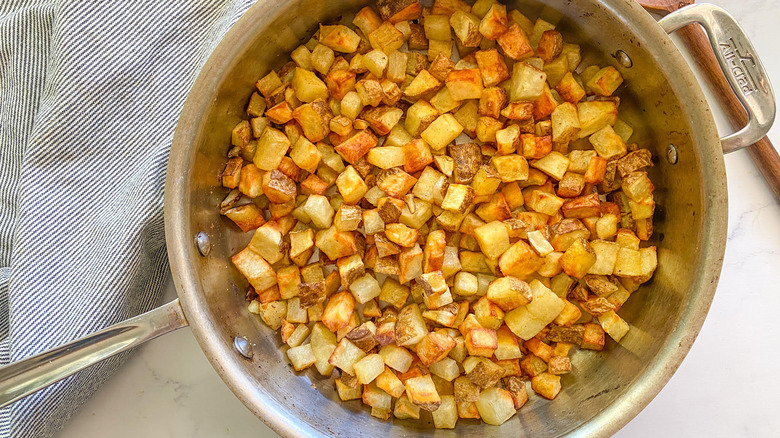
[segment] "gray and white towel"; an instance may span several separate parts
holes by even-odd
[[[0,364],[14,362],[146,311],[158,305],[168,268],[164,242],[163,193],[168,153],[180,109],[202,65],[229,27],[250,7],[253,0],[24,1],[0,0]],[[55,434],[78,408],[122,362],[119,355],[0,411],[0,437],[48,437]]]

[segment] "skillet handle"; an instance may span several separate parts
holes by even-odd
[[[745,32],[728,12],[714,5],[708,4],[699,4],[685,7],[669,14],[657,22],[668,34],[690,24],[699,23],[706,32],[721,69],[726,77],[731,88],[745,109],[748,115],[747,124],[740,130],[721,139],[722,147],[725,154],[747,147],[755,143],[767,134],[774,121],[776,110],[776,104],[772,87],[768,76],[756,52]]]
[[[188,325],[178,299],[146,313],[119,323],[95,333],[31,357],[16,362],[0,368],[0,409],[14,402],[61,380],[83,369],[118,353],[127,350],[159,336]]]

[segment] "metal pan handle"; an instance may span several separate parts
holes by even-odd
[[[100,331],[56,348],[19,361],[0,368],[0,409],[24,397],[59,381],[83,369],[118,353],[134,347],[159,336],[188,325],[178,299],[146,313],[119,323]]]
[[[717,6],[709,4],[698,4],[685,7],[667,15],[658,22],[667,33],[671,33],[689,24],[699,23],[706,32],[720,66],[731,87],[748,114],[748,122],[742,129],[721,139],[722,147],[725,154],[753,145],[767,134],[775,118],[776,104],[772,87],[768,76],[753,46],[744,31],[730,14]]]

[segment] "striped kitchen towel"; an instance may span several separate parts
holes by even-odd
[[[229,27],[250,7],[252,0],[27,1],[0,0],[0,365],[16,361],[149,310],[158,304],[167,271],[163,221],[163,192],[169,148],[181,107],[202,65]],[[121,362],[120,355],[0,411],[0,437],[52,437]]]

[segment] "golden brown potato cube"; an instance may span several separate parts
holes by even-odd
[[[521,59],[533,53],[533,50],[526,34],[517,23],[512,23],[508,30],[497,37],[497,42],[507,56],[515,60]]]
[[[584,176],[584,181],[589,184],[598,184],[603,182],[606,174],[607,165],[607,161],[604,157],[593,156],[590,161],[587,169]]]
[[[439,54],[431,63],[428,69],[430,73],[440,81],[445,81],[449,72],[453,69],[455,65],[450,58],[443,54]]]
[[[515,124],[509,124],[506,128],[496,131],[495,138],[496,136],[496,146],[497,152],[501,155],[505,155],[514,154],[520,145],[521,134],[519,126]]]
[[[269,171],[278,168],[278,167],[290,146],[290,141],[284,133],[268,126],[258,140],[257,148],[254,158],[254,163],[259,169]]]
[[[486,143],[495,143],[496,139],[496,133],[503,128],[503,123],[495,118],[489,117],[478,117],[476,133],[479,141]]]
[[[410,35],[408,39],[408,48],[411,50],[427,50],[429,46],[429,42],[425,35],[424,28],[421,24],[410,23]],[[416,59],[419,54],[415,54],[410,57],[410,61],[414,61],[420,69],[425,67],[416,63]]]
[[[233,128],[232,133],[232,145],[243,148],[247,146],[252,140],[252,131],[251,127],[250,122],[246,120],[242,120]]]
[[[396,343],[399,347],[414,345],[421,341],[428,332],[420,310],[417,304],[410,304],[401,309],[398,315],[395,327],[396,339]]]
[[[502,222],[496,221],[492,221],[475,229],[475,236],[479,244],[482,251],[488,258],[496,260],[510,247],[509,235],[507,226]]]
[[[426,310],[422,312],[423,318],[437,323],[447,327],[454,327],[458,316],[459,315],[461,306],[457,303],[451,303],[432,310]]]
[[[583,278],[588,271],[596,262],[596,255],[585,238],[579,238],[569,247],[561,258],[560,263],[564,271],[570,276],[577,278]]]
[[[464,132],[472,138],[476,138],[476,131],[478,116],[478,102],[473,100],[469,100],[462,105],[456,112],[454,116],[462,127],[462,132]]]
[[[505,371],[501,366],[483,357],[475,356],[471,356],[464,361],[463,365],[466,372],[466,377],[479,388],[483,389],[488,388],[496,384],[504,375]],[[487,329],[474,328],[478,331],[485,330],[490,331]]]
[[[364,106],[371,106],[376,107],[381,103],[384,97],[384,93],[380,82],[375,79],[368,78],[358,81],[355,88],[361,101]],[[354,123],[357,130],[357,121]]]
[[[483,82],[485,87],[493,87],[510,78],[509,72],[503,57],[494,49],[482,50],[476,52],[475,56]],[[505,103],[506,94],[504,91],[504,103]]]
[[[356,81],[356,77],[355,73],[348,70],[336,70],[328,73],[325,79],[328,91],[332,97],[338,100],[343,100],[347,93],[355,89]]]
[[[377,176],[376,181],[377,187],[390,196],[397,198],[403,198],[416,183],[417,179],[402,170],[398,168],[382,169]]]
[[[415,136],[419,135],[422,132],[438,117],[438,111],[426,101],[422,100],[417,100],[407,111],[404,125],[406,130],[410,135]]]
[[[549,362],[549,373],[556,375],[568,374],[571,370],[571,360],[567,357],[556,357],[551,358]]]
[[[589,139],[594,148],[599,155],[607,160],[620,157],[626,154],[627,149],[626,145],[620,137],[616,134],[611,126],[607,125],[590,136]]]
[[[399,219],[406,204],[402,200],[390,197],[384,197],[379,199],[377,206],[377,210],[381,218],[385,224],[396,223]],[[384,257],[382,254],[380,257]]]
[[[428,145],[421,139],[415,139],[403,146],[404,162],[404,172],[413,173],[425,169],[429,164],[433,163],[433,156]]]
[[[601,209],[599,197],[597,193],[592,193],[592,194],[571,199],[565,202],[561,208],[561,211],[566,218],[586,218],[595,216],[599,216]]]
[[[242,231],[247,232],[255,229],[263,225],[265,222],[262,209],[253,203],[251,203],[231,208],[224,213],[225,215],[233,221]]]
[[[446,85],[453,99],[457,100],[478,99],[481,97],[483,86],[480,69],[465,69],[463,70],[451,70],[447,76]]]
[[[483,297],[476,301],[472,307],[473,314],[479,323],[486,328],[495,330],[501,327],[505,313],[500,307],[483,296]]]
[[[502,325],[497,331],[497,348],[494,354],[495,354],[496,359],[501,360],[518,359],[522,357],[522,354],[516,337],[506,325]]]
[[[356,51],[361,40],[359,35],[344,25],[320,25],[319,34],[319,42],[335,51],[345,53],[352,53]]]
[[[504,311],[509,311],[520,306],[526,305],[533,299],[533,295],[529,285],[526,282],[511,276],[497,278],[489,284],[486,296],[489,300],[497,305]]]
[[[591,78],[586,83],[587,88],[597,94],[603,96],[611,96],[614,92],[622,83],[623,79],[620,73],[611,65],[600,70]]]
[[[551,400],[557,396],[561,389],[560,376],[545,372],[533,377],[531,380],[532,389],[541,396]]]
[[[423,68],[415,77],[403,91],[404,95],[411,100],[416,100],[432,94],[442,86],[441,82],[427,70]]]
[[[543,265],[544,260],[536,254],[532,247],[520,239],[510,247],[499,259],[499,266],[503,275],[510,275],[518,278],[522,280],[534,273],[537,269]]]
[[[555,30],[547,30],[542,33],[537,49],[536,54],[540,58],[546,63],[550,62],[561,54],[563,47],[563,39],[561,33]]]
[[[537,136],[533,134],[522,134],[520,139],[522,146],[522,154],[527,159],[533,159],[535,158],[540,159],[546,156],[552,152],[552,140],[551,136]],[[564,160],[557,160],[562,163]]]
[[[525,121],[529,120],[533,122],[533,102],[511,102],[501,111],[501,115],[510,120]]]
[[[492,357],[497,347],[497,338],[496,331],[488,328],[473,328],[466,333],[465,340],[467,350],[471,356],[475,356]],[[481,367],[478,364],[474,371]]]
[[[251,198],[256,198],[263,194],[262,189],[263,172],[258,167],[253,164],[250,164],[243,167],[240,175],[240,179],[238,188],[241,193]]]
[[[276,273],[261,255],[252,250],[251,248],[247,247],[232,257],[232,261],[238,270],[249,282],[256,290],[265,290],[270,288],[276,284]]]
[[[478,111],[480,115],[487,116],[496,119],[500,118],[501,112],[507,102],[507,95],[503,88],[496,87],[484,88],[480,98]]]
[[[495,168],[491,165],[481,165],[473,179],[471,185],[474,190],[476,196],[487,196],[496,193],[501,183],[500,176]]]
[[[441,204],[441,208],[448,211],[461,214],[465,213],[468,208],[471,204],[474,196],[474,190],[469,186],[458,184],[449,184],[446,194]]]
[[[395,83],[403,83],[406,77],[407,57],[409,56],[405,53],[396,51],[390,54],[388,58],[388,63],[386,75],[387,79]]]
[[[453,174],[455,183],[462,184],[468,184],[472,182],[474,176],[478,170],[482,163],[482,155],[479,145],[472,143],[464,143],[450,146],[449,151],[449,155],[454,159],[454,170]]]
[[[365,274],[365,268],[362,259],[359,254],[354,254],[354,255],[338,259],[336,263],[338,268],[341,282],[343,286],[348,288],[353,281]]]
[[[524,343],[524,347],[534,355],[548,363],[553,354],[553,348],[549,345],[543,342],[538,338],[531,338]]]
[[[326,75],[330,70],[334,64],[335,60],[335,54],[333,50],[326,46],[321,44],[317,44],[311,53],[311,63],[313,68],[323,75]]]
[[[329,299],[324,309],[321,322],[331,331],[334,332],[348,325],[355,307],[355,298],[349,291],[343,291],[333,295]]]
[[[369,189],[358,172],[350,165],[340,174],[336,180],[336,185],[345,203],[352,205],[357,204],[363,197],[367,191]]]
[[[380,82],[384,96],[381,102],[387,105],[396,105],[399,101],[403,95],[403,93],[397,84],[387,79],[384,79]]]
[[[342,116],[335,116],[330,120],[329,125],[331,131],[341,136],[345,136],[349,134],[352,130],[352,120],[346,117]]]
[[[511,218],[512,214],[509,206],[503,194],[501,193],[495,193],[490,199],[489,201],[482,204],[477,208],[475,212],[482,220],[487,222],[496,221],[503,221]]]
[[[411,378],[405,381],[406,394],[410,401],[414,404],[425,410],[433,412],[438,409],[441,404],[441,400],[430,374]]]
[[[599,351],[603,349],[605,341],[605,333],[603,329],[599,324],[593,323],[588,323],[584,325],[584,331],[582,340],[579,348],[586,349],[595,350]]]
[[[495,41],[502,34],[507,31],[507,21],[506,6],[499,3],[493,3],[480,22],[479,31],[485,38]]]
[[[289,299],[299,295],[298,285],[301,284],[300,271],[297,266],[290,266],[279,269],[277,272],[278,291],[281,299]]]
[[[523,101],[532,101],[542,96],[546,85],[546,80],[547,76],[545,72],[531,65],[524,62],[516,62],[513,67],[510,89],[510,102]]]
[[[579,117],[581,126],[579,137],[583,138],[591,135],[608,125],[614,125],[617,120],[617,113],[618,111],[616,102],[612,101],[587,101],[577,103]]]
[[[416,246],[419,234],[417,230],[400,223],[391,223],[386,225],[385,232],[386,237],[392,242],[406,248]]]
[[[396,418],[401,419],[412,419],[419,420],[420,416],[420,407],[413,404],[409,401],[407,396],[403,394],[397,399],[394,409],[393,414]],[[405,392],[405,387],[401,383],[401,387]]]
[[[385,54],[389,54],[399,49],[404,43],[404,36],[392,23],[385,21],[377,28],[367,35],[372,48],[383,51]]]
[[[572,103],[566,102],[556,107],[551,114],[553,138],[551,139],[555,142],[564,143],[575,139],[580,130],[580,124],[576,106]]]
[[[585,91],[580,84],[573,76],[571,72],[567,72],[556,86],[556,89],[561,96],[568,102],[576,105],[586,95]]]
[[[472,9],[469,5],[462,0],[435,0],[432,7],[431,12],[433,14],[438,14],[449,15],[454,13],[458,11],[468,12]]]
[[[290,156],[295,164],[299,167],[311,173],[316,172],[322,156],[318,148],[306,138],[302,136],[298,140],[290,152]]]
[[[415,245],[414,247],[403,249],[399,255],[399,270],[400,268],[399,281],[401,284],[405,284],[422,274],[423,274],[422,266],[423,260],[423,252],[419,245]]]
[[[243,160],[241,157],[235,157],[230,159],[229,159],[222,173],[222,185],[227,188],[234,189],[238,187],[240,182],[240,177]]]
[[[444,334],[434,332],[430,332],[417,344],[416,349],[417,354],[421,361],[425,366],[429,366],[434,363],[446,358],[450,350],[455,347],[456,343],[451,337]]]
[[[476,402],[479,398],[480,388],[467,377],[466,376],[462,376],[455,379],[454,384],[454,397],[459,402]]]
[[[559,152],[554,151],[539,159],[532,161],[531,165],[557,180],[562,179],[569,165],[569,159]]]
[[[327,296],[327,292],[324,279],[319,281],[306,283],[302,283],[298,285],[299,292],[300,306],[304,308],[309,308],[317,305],[323,302]]]
[[[437,230],[429,233],[427,237],[424,251],[423,268],[423,272],[426,273],[441,270],[443,263],[446,244],[446,235],[444,230]]]
[[[558,105],[558,101],[549,88],[546,83],[543,86],[542,94],[534,100],[534,108],[533,115],[536,120],[539,120],[550,116],[554,110]]]
[[[521,368],[525,374],[529,376],[534,377],[543,373],[549,368],[546,362],[533,354],[527,354],[520,363]]]
[[[452,56],[452,47],[453,45],[452,40],[429,40],[427,60],[432,61],[439,57],[443,56],[449,58]]]
[[[377,135],[382,136],[387,135],[403,116],[403,111],[399,108],[384,106],[378,106],[380,107],[372,108],[362,112],[363,119],[367,121],[372,129]]]
[[[281,172],[277,170],[273,170],[263,175],[263,185],[262,183],[263,192],[272,203],[285,203],[294,200],[297,193],[297,189],[294,181],[289,178]]]
[[[360,158],[367,154],[370,149],[376,146],[377,142],[376,136],[370,131],[364,129],[354,134],[349,138],[335,147],[335,149],[345,160],[351,164],[355,164]]]
[[[528,179],[529,171],[528,163],[524,157],[514,154],[502,156],[494,156],[491,160],[491,162],[499,174],[502,182],[522,181]]]
[[[621,178],[624,178],[633,172],[643,170],[647,167],[653,166],[652,159],[652,155],[650,151],[646,149],[640,149],[630,153],[617,160],[616,167],[617,165],[617,171]]]
[[[265,116],[271,121],[275,123],[280,125],[289,122],[292,118],[293,110],[288,102],[281,102],[269,108],[265,113]]]
[[[420,16],[421,10],[419,2],[416,0],[377,0],[377,9],[383,20],[393,23],[418,19]]]
[[[449,21],[449,15],[428,14],[424,18],[424,23],[425,36],[430,40],[441,40],[445,41],[451,39],[451,31]]]
[[[266,98],[273,93],[277,89],[282,86],[282,82],[276,72],[272,71],[255,83],[256,87]]]
[[[367,35],[382,24],[382,20],[370,6],[366,6],[357,13],[352,21],[352,23],[356,26],[366,35]]]
[[[480,19],[476,16],[466,11],[459,9],[451,13],[449,21],[452,28],[457,38],[464,47],[478,47],[482,38],[482,36],[479,31]]]
[[[571,198],[579,196],[583,191],[585,184],[584,176],[581,174],[567,171],[559,183],[557,191],[557,195],[564,198]]]
[[[642,171],[637,171],[629,174],[622,178],[622,190],[629,199],[638,202],[648,202],[653,200],[652,193],[654,191],[654,187],[646,172]]]

